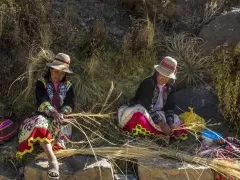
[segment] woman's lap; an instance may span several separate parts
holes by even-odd
[[[154,123],[145,108],[139,105],[136,105],[136,106],[128,108],[129,107],[121,107],[119,110],[119,126],[124,130],[133,133],[133,135],[137,135],[141,134],[146,135],[157,135],[164,134],[160,128]],[[187,131],[184,129],[184,125],[183,121],[180,120],[177,115],[174,115],[174,129],[177,129],[173,132],[172,136],[179,136],[186,135]],[[167,119],[163,119],[164,122]],[[161,113],[165,113],[163,112],[158,112]]]
[[[68,141],[71,136],[71,125],[68,125],[63,128],[62,125],[58,128],[52,126],[51,120],[47,119],[45,116],[41,115],[37,115],[25,120],[24,120],[20,128],[19,135],[19,143],[17,155],[18,157],[22,157],[25,153],[32,153],[35,142],[44,142],[53,143],[53,148],[54,150],[65,149],[65,145]]]

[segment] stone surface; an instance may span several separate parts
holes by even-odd
[[[0,170],[0,180],[7,180],[16,179],[18,176],[18,172],[16,171],[15,170],[12,165],[10,168],[10,166],[6,166],[6,164],[1,163]]]
[[[115,176],[114,174],[115,180],[137,180],[138,178],[132,175],[122,175],[116,174]]]
[[[170,22],[176,30],[181,30],[191,32],[198,33],[200,29],[203,25],[208,23],[224,11],[229,11],[230,7],[235,7],[239,4],[239,0],[231,0],[227,1],[219,0],[211,1],[213,0],[143,0],[120,0],[128,13],[136,16],[140,16],[144,18],[147,16],[154,20],[155,24],[158,20],[163,21]]]
[[[212,52],[212,50],[216,48],[217,46],[226,45],[230,48],[235,48],[239,45],[240,33],[240,8],[224,13],[209,23],[208,25],[204,26],[200,32],[199,36],[205,41],[204,49],[202,53],[204,54],[208,54]]]
[[[144,0],[146,1],[140,0],[121,0],[121,4],[122,3],[124,8],[126,8],[129,14],[133,14],[133,15],[146,17],[146,15],[152,19],[156,17],[156,14],[158,19],[158,15],[161,14],[165,17],[167,18],[171,18],[174,14],[175,16],[176,7],[175,9],[176,3],[171,0],[165,0],[167,1],[159,0]]]
[[[19,175],[18,172],[13,166],[10,162],[10,160],[14,160],[16,156],[17,138],[18,137],[14,137],[12,138],[3,144],[0,145],[0,153],[1,151],[0,158],[1,162],[0,163],[0,180],[11,179],[17,179],[15,178]]]
[[[7,180],[10,179],[4,176],[0,175],[0,180]]]
[[[202,180],[212,180],[214,179],[213,172],[209,169],[207,167],[196,165],[190,164],[183,162],[179,162],[175,160],[170,159],[156,158],[152,158],[148,157],[150,158],[140,159],[138,161],[139,165],[138,166],[139,180],[197,180],[195,179]]]
[[[186,111],[188,111],[188,107],[190,107],[194,108],[194,112],[203,118],[204,118],[208,128],[221,134],[225,137],[231,136],[235,136],[229,127],[229,125],[228,121],[224,120],[224,119],[219,111],[218,106],[218,99],[216,95],[216,93],[214,89],[206,85],[195,88],[189,89],[183,89],[176,92],[175,96],[176,102],[176,106],[175,113],[178,115]]]
[[[194,108],[194,112],[201,116],[202,117],[207,120],[211,118],[215,118],[221,115],[219,114],[218,109],[218,100],[216,95],[215,94],[214,89],[206,85],[206,86],[197,87],[197,88],[179,90],[175,95],[176,103],[176,109],[175,113],[179,115],[180,114],[186,111],[188,111],[188,107],[190,107]]]
[[[86,180],[96,180],[98,179],[111,180],[113,179],[113,175],[112,168],[111,164],[104,159],[98,158],[98,163],[93,156],[73,156],[64,159],[59,162],[60,166],[60,179],[63,180],[79,180],[77,179]],[[34,161],[25,166],[25,169],[24,174],[25,180],[30,180],[34,179],[39,180],[47,180],[48,178],[47,174],[48,166],[48,162],[45,160],[37,160],[39,161]]]

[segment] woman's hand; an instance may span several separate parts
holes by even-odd
[[[55,126],[57,124],[62,124],[64,122],[64,118],[63,114],[56,112],[54,112],[50,115],[52,116],[54,120],[54,121]]]
[[[170,135],[171,133],[171,129],[168,124],[163,121],[162,120],[159,124],[159,125],[161,129],[165,134]]]

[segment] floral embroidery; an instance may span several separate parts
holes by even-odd
[[[32,128],[33,127],[32,124],[27,124],[25,128],[27,131],[30,131]]]
[[[52,112],[56,111],[54,107],[47,101],[44,102],[40,105],[38,109],[39,109],[40,112],[44,112],[48,115],[49,115],[51,111]]]
[[[171,91],[171,87],[169,86],[165,86],[163,90],[163,104],[165,105],[167,101],[167,98],[169,94]],[[159,94],[159,89],[156,85],[153,93],[152,105],[152,109],[153,108],[157,101]]]
[[[50,102],[45,102],[40,105],[39,110],[41,112],[46,112],[44,113],[49,114],[51,112],[55,111],[55,109],[50,103],[52,100],[55,89],[53,83],[49,82],[46,82],[45,79],[41,78],[40,80],[44,85],[49,96],[50,100]],[[70,81],[65,81],[67,82],[60,82],[59,87],[60,106],[62,106],[64,102],[64,100],[66,96],[67,92],[71,86],[72,85]],[[73,110],[67,107],[66,108],[64,111],[70,112]]]
[[[68,113],[72,112],[72,108],[69,106],[65,106],[62,108],[62,112],[67,113]]]

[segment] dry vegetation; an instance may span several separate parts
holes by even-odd
[[[75,25],[72,21],[73,14],[70,7],[64,12],[64,16],[60,23],[54,24],[55,20],[50,18],[51,3],[49,1],[35,0],[36,1],[24,0],[17,1],[11,0],[0,2],[0,45],[5,45],[7,49],[10,47],[14,49],[21,48],[23,54],[29,58],[23,58],[21,64],[25,65],[26,69],[18,74],[7,88],[9,97],[9,101],[13,102],[13,107],[20,117],[25,117],[35,110],[34,89],[34,84],[37,78],[41,76],[46,68],[45,63],[52,60],[55,53],[60,51],[67,53],[71,56],[72,62],[71,66],[75,74],[69,77],[74,85],[76,108],[75,112],[82,113],[77,115],[79,121],[72,122],[81,134],[80,142],[72,142],[72,146],[80,148],[85,147],[89,147],[94,148],[105,145],[110,146],[122,145],[134,139],[134,138],[123,132],[116,126],[116,114],[117,107],[130,98],[134,93],[140,81],[153,72],[153,65],[159,62],[160,58],[166,55],[170,55],[178,59],[179,64],[177,85],[183,87],[188,87],[197,86],[209,82],[209,74],[207,61],[210,57],[202,57],[199,52],[203,41],[191,34],[182,33],[170,35],[162,39],[156,36],[155,31],[155,26],[149,19],[141,20],[134,20],[133,25],[122,40],[122,44],[120,48],[116,48],[110,44],[107,38],[103,21],[96,21],[90,33],[80,29],[76,29]],[[208,21],[214,16],[218,9],[212,9],[206,6],[207,10],[203,22]],[[220,98],[223,93],[221,86],[223,81],[214,76]],[[225,95],[226,96],[220,103],[221,106],[232,101],[229,90]],[[236,92],[238,88],[239,77],[238,75],[235,82],[235,78],[232,85]],[[231,107],[226,105],[225,109],[233,111],[236,106],[235,100]],[[10,56],[11,62],[15,62],[19,61],[18,57]],[[158,137],[153,141],[157,142],[163,138]],[[220,73],[226,74],[222,70],[214,69]],[[134,154],[132,158],[136,158],[137,154]],[[239,94],[235,94],[234,98],[238,97]],[[98,114],[98,117],[94,117],[94,115]],[[231,114],[227,114],[227,118]]]

